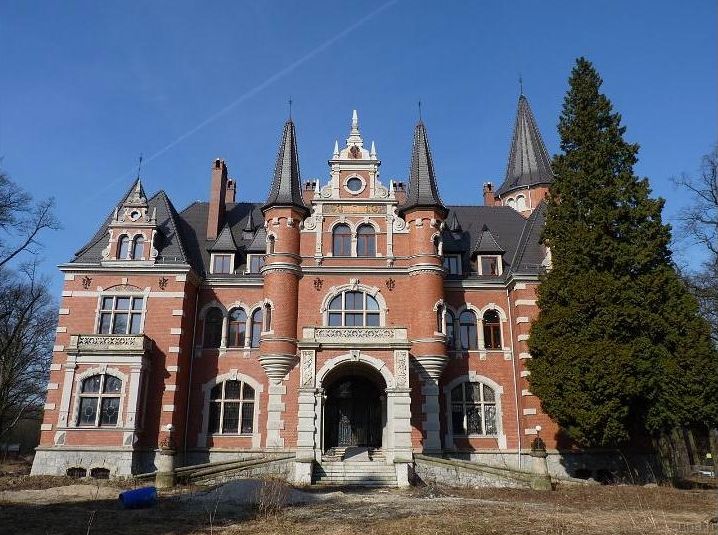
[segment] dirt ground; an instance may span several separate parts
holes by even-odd
[[[0,477],[0,533],[5,534],[151,534],[291,534],[320,533],[330,535],[354,534],[371,535],[506,534],[581,535],[718,534],[718,525],[710,521],[718,515],[718,497],[715,491],[681,490],[665,487],[612,486],[568,487],[549,492],[508,489],[454,489],[434,487],[372,490],[339,490],[293,489],[278,483],[250,482],[234,483],[210,489],[179,489],[171,493],[164,493],[155,507],[141,510],[123,510],[116,497],[121,490],[106,482],[46,488],[51,482],[45,479],[36,481],[26,476],[24,483],[9,489]]]

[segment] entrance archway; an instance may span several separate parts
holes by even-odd
[[[323,442],[324,452],[334,448],[358,447],[381,448],[384,444],[387,415],[386,404],[386,384],[381,374],[366,364],[358,363],[346,363],[330,371],[324,379],[323,384],[325,390]]]

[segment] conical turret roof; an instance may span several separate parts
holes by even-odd
[[[553,174],[551,170],[549,157],[532,112],[526,97],[522,94],[519,98],[518,107],[512,142],[509,154],[505,180],[501,186],[496,192],[496,197],[501,196],[513,190],[539,184],[547,184],[553,182]]]
[[[290,119],[285,124],[282,139],[280,144],[271,187],[267,200],[262,208],[263,212],[274,206],[292,206],[300,209],[307,214],[308,210],[302,199],[300,183],[300,172],[294,122]]]
[[[415,129],[406,202],[400,207],[401,214],[413,208],[440,208],[445,214],[447,210],[439,195],[431,153],[424,123],[420,120]]]

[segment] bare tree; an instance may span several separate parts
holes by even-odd
[[[692,194],[691,204],[684,208],[680,216],[682,237],[692,245],[700,245],[709,255],[699,268],[686,274],[686,278],[699,301],[703,313],[710,323],[714,340],[718,343],[718,144],[712,151],[703,157],[700,172],[696,179],[685,174],[674,181]]]
[[[36,202],[4,173],[0,172],[0,439],[18,423],[23,417],[36,410],[42,403],[52,352],[56,320],[56,310],[48,289],[48,281],[37,274],[41,245],[38,240],[44,230],[60,228],[54,215],[52,199]]]

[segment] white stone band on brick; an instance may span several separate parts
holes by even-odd
[[[536,304],[536,300],[528,299],[517,299],[515,302],[515,306],[535,306]]]
[[[536,408],[524,408],[523,411],[523,415],[527,416],[532,415],[536,415],[537,413],[537,412]]]

